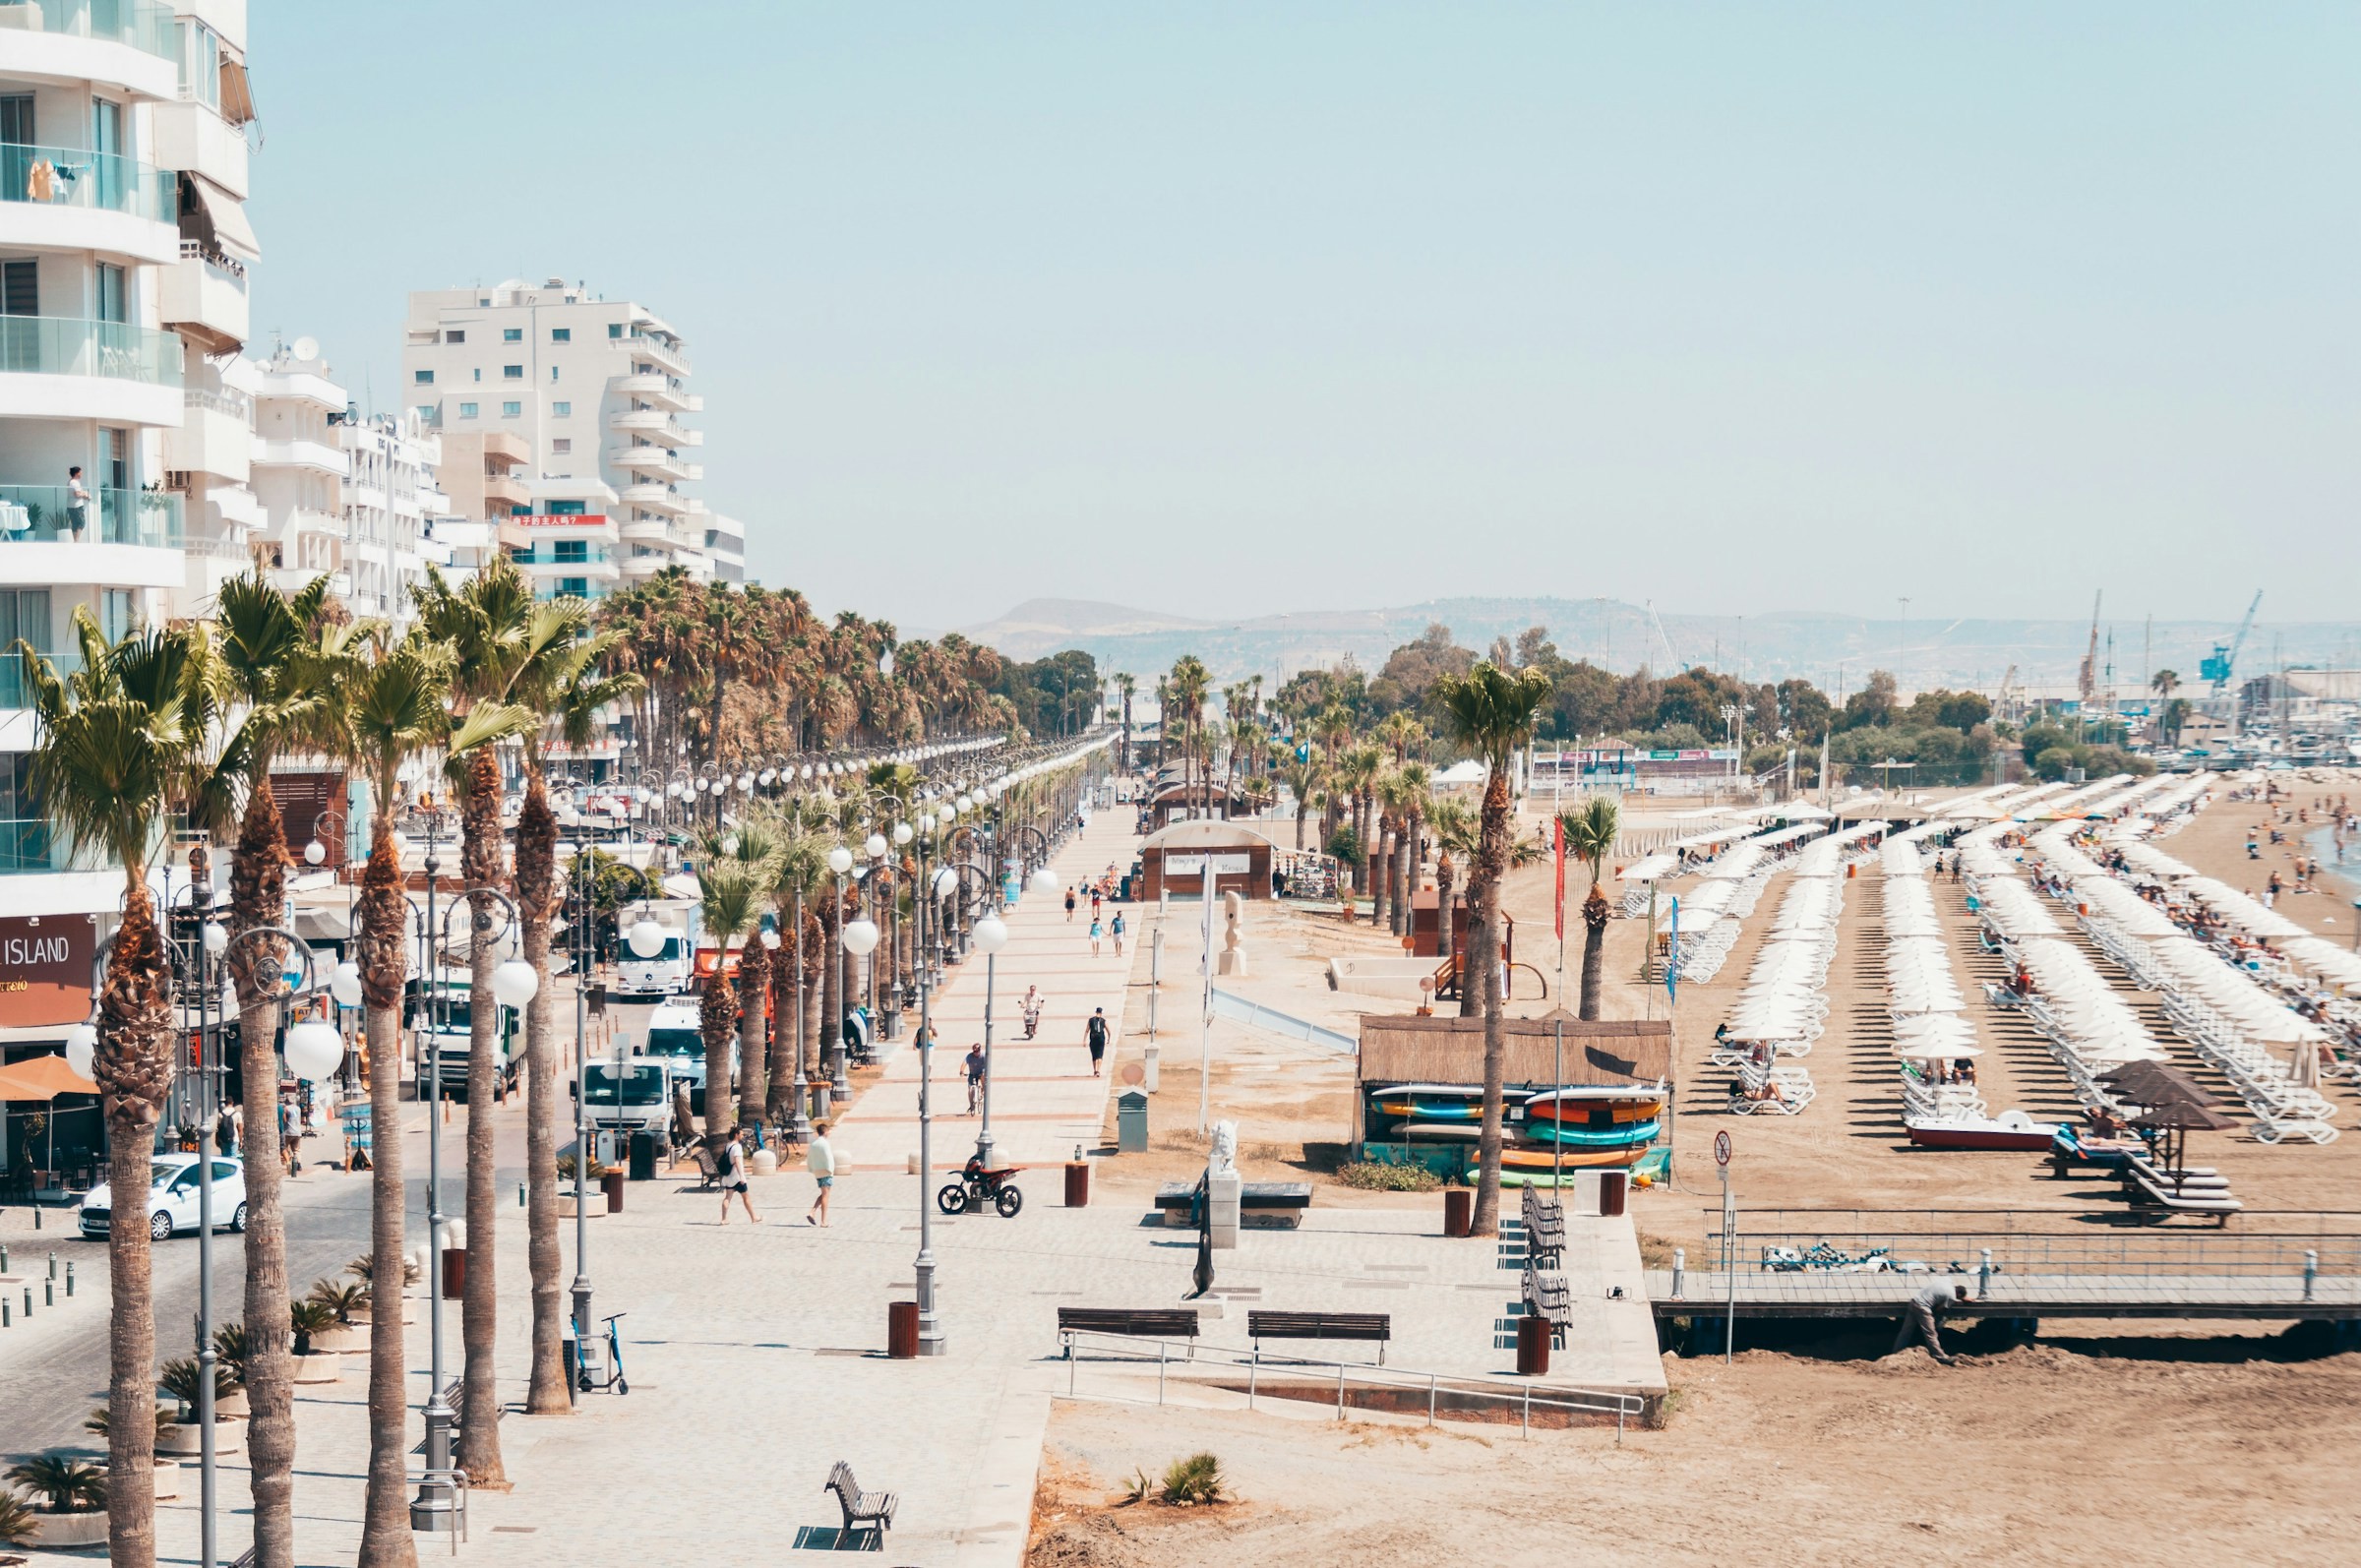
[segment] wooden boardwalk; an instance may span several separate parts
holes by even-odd
[[[1946,1317],[2055,1318],[2188,1318],[2361,1321],[2361,1277],[2322,1276],[2307,1284],[2300,1276],[2220,1275],[1994,1274],[1980,1289],[1976,1274],[1859,1274],[1740,1272],[1735,1277],[1735,1315],[1742,1318],[1893,1318],[1930,1281],[1966,1283],[1969,1297],[1947,1308]],[[1659,1323],[1673,1317],[1721,1314],[1730,1310],[1732,1276],[1714,1271],[1686,1270],[1675,1297],[1671,1270],[1646,1274],[1648,1293]]]

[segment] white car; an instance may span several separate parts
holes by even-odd
[[[199,1156],[177,1152],[155,1155],[151,1170],[151,1183],[146,1203],[148,1231],[152,1239],[164,1240],[179,1233],[194,1232],[199,1226],[200,1182]],[[212,1205],[216,1229],[243,1233],[248,1219],[242,1161],[217,1155],[212,1164]],[[110,1183],[100,1183],[84,1197],[79,1212],[81,1232],[86,1237],[104,1238],[110,1232],[114,1209]]]

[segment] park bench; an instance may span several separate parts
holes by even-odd
[[[1258,1357],[1261,1338],[1375,1343],[1378,1347],[1378,1364],[1384,1364],[1385,1346],[1390,1340],[1390,1314],[1376,1313],[1303,1312],[1249,1310],[1247,1327]]]
[[[1555,1266],[1565,1247],[1565,1229],[1563,1207],[1557,1200],[1539,1198],[1536,1188],[1529,1186],[1523,1190],[1522,1217],[1525,1229],[1527,1257]]]
[[[1241,1191],[1241,1223],[1244,1226],[1276,1228],[1296,1228],[1311,1203],[1312,1187],[1308,1182],[1243,1182]],[[1196,1187],[1194,1182],[1168,1182],[1160,1186],[1154,1203],[1166,1226],[1183,1228],[1191,1226]]]
[[[1199,1331],[1198,1313],[1192,1308],[1116,1309],[1061,1307],[1058,1311],[1059,1335],[1066,1358],[1072,1359],[1074,1334],[1087,1333],[1161,1339],[1184,1339],[1193,1343]]]
[[[1571,1324],[1570,1292],[1562,1274],[1541,1271],[1529,1260],[1523,1272],[1521,1284],[1521,1296],[1528,1314],[1544,1317],[1550,1324],[1553,1342],[1562,1348],[1564,1334]]]
[[[452,1424],[452,1440],[455,1451],[463,1421],[465,1382],[463,1377],[454,1377],[446,1386],[446,1400],[453,1414]],[[414,1454],[424,1454],[428,1446],[424,1438],[409,1451]],[[505,1407],[497,1407],[495,1420],[505,1418]]]
[[[833,1466],[823,1488],[835,1493],[843,1518],[843,1531],[850,1535],[866,1522],[874,1523],[880,1534],[891,1528],[899,1497],[894,1492],[868,1492],[861,1489],[848,1463],[838,1460]]]

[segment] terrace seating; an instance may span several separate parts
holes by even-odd
[[[833,1465],[823,1488],[834,1493],[839,1503],[843,1521],[842,1531],[849,1535],[867,1523],[875,1526],[880,1535],[891,1527],[898,1504],[898,1494],[891,1492],[872,1492],[861,1489],[848,1464],[840,1460]]]
[[[1259,1341],[1264,1338],[1376,1343],[1378,1364],[1384,1364],[1384,1347],[1390,1340],[1390,1314],[1368,1313],[1300,1312],[1249,1310],[1248,1331],[1255,1344],[1255,1355],[1259,1357]]]
[[[1570,1291],[1562,1275],[1552,1272],[1544,1272],[1529,1261],[1521,1275],[1521,1298],[1528,1314],[1545,1317],[1550,1322],[1553,1345],[1562,1349],[1564,1335],[1571,1323]]]
[[[1091,1333],[1125,1337],[1195,1340],[1200,1329],[1197,1311],[1187,1308],[1113,1309],[1060,1307],[1058,1312],[1058,1327],[1064,1355],[1071,1359],[1074,1334]]]

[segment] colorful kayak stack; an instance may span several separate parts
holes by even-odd
[[[1629,1168],[1644,1158],[1660,1133],[1667,1087],[1652,1086],[1509,1087],[1505,1093],[1503,1182],[1547,1184],[1553,1171]],[[1401,1084],[1367,1088],[1366,1137],[1371,1142],[1465,1145],[1474,1180],[1475,1149],[1482,1132],[1483,1091],[1479,1085]]]

